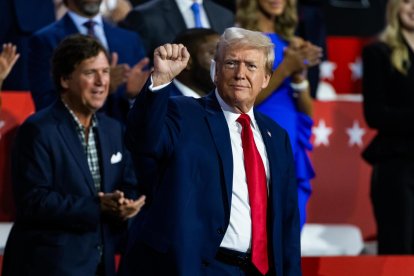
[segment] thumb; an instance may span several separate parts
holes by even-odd
[[[150,61],[149,58],[146,57],[142,59],[133,67],[136,69],[140,69],[142,71],[143,68],[148,65]]]

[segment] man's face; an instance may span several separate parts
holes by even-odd
[[[68,0],[69,7],[71,7],[76,12],[83,16],[90,17],[97,15],[99,13],[102,0]]]
[[[220,95],[226,103],[243,113],[248,112],[253,106],[257,96],[268,84],[270,79],[270,75],[265,68],[265,53],[261,50],[251,48],[241,47],[236,45],[236,46],[225,48],[223,53],[219,55],[219,59],[216,68],[215,82]]]
[[[214,84],[212,82],[210,75],[210,70],[211,60],[214,59],[214,56],[216,49],[217,44],[219,40],[219,35],[211,35],[205,38],[207,39],[202,43],[201,43],[198,50],[196,54],[196,58],[194,60],[194,70],[192,70],[194,74],[194,78],[205,87],[206,91],[207,92],[214,88]]]
[[[108,60],[106,56],[102,51],[97,56],[85,60],[80,63],[70,75],[68,78],[61,78],[61,84],[64,89],[65,97],[68,99],[70,106],[75,112],[79,112],[83,114],[90,114],[94,113],[103,106],[108,95],[110,78],[110,68]]]

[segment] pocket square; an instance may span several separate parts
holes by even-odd
[[[116,154],[112,154],[110,161],[112,165],[113,164],[120,162],[122,160],[122,156],[121,152],[117,152]]]

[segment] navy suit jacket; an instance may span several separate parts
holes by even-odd
[[[51,76],[51,65],[50,63],[53,51],[62,40],[69,35],[79,33],[68,13],[62,19],[45,27],[34,34],[30,40],[29,69],[31,92],[35,104],[36,110],[42,109],[53,103],[58,97],[58,93],[55,88]],[[126,63],[133,66],[146,55],[140,38],[137,34],[114,26],[104,21],[104,30],[107,41],[108,41],[109,53],[118,52],[119,63]],[[104,109],[108,115],[126,123],[127,114],[129,110],[129,102],[125,95],[125,87],[119,89],[111,95],[109,95]]]
[[[229,130],[223,113],[214,93],[200,99],[189,97],[169,97],[170,91],[168,86],[155,93],[144,89],[138,96],[129,116],[126,138],[127,144],[139,169],[139,181],[147,192],[146,216],[141,222],[139,229],[135,228],[136,241],[122,261],[121,272],[127,275],[204,275],[207,264],[214,259],[229,224],[232,188],[233,163]],[[292,152],[287,133],[272,120],[259,112],[255,112],[255,117],[263,137],[270,165],[269,202],[269,242],[272,271],[279,275],[300,275],[300,262],[299,217],[297,202],[297,191]]]
[[[178,34],[187,29],[185,22],[175,0],[154,0],[137,6],[131,11],[120,25],[121,26],[139,33],[143,40],[147,54],[152,60],[153,54],[155,48],[166,43],[172,43]],[[221,34],[225,29],[234,25],[234,16],[232,12],[210,0],[204,0],[203,5],[212,29]]]
[[[83,147],[76,131],[73,119],[60,100],[56,104],[29,117],[20,128],[16,138],[12,159],[12,173],[14,197],[17,210],[17,215],[6,246],[3,265],[3,275],[95,275],[100,258],[98,248],[102,243],[104,249],[103,260],[106,266],[106,275],[115,275],[114,261],[115,241],[119,234],[126,229],[126,224],[101,214],[99,201]],[[121,123],[102,114],[97,114],[98,125],[97,132],[97,146],[100,159],[102,181],[100,189],[104,192],[111,192],[117,189],[124,190],[128,197],[136,198],[136,178],[129,152],[125,148]]]

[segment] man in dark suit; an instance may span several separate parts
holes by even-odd
[[[300,259],[299,216],[297,204],[297,191],[291,147],[287,133],[271,119],[253,109],[256,97],[270,80],[274,56],[272,42],[263,34],[238,28],[228,28],[221,37],[215,57],[216,67],[214,78],[217,89],[205,97],[198,99],[187,97],[169,97],[169,84],[186,66],[189,59],[188,51],[182,44],[165,44],[154,51],[154,69],[150,85],[139,94],[130,115],[127,127],[127,145],[131,150],[137,165],[148,199],[143,218],[139,226],[134,229],[135,243],[125,255],[120,272],[130,275],[301,275]]]
[[[148,64],[149,60],[145,58],[145,52],[140,37],[134,33],[111,25],[103,20],[98,10],[102,0],[85,1],[75,0],[66,0],[65,3],[68,9],[68,13],[60,20],[40,30],[31,38],[30,43],[29,67],[31,91],[37,112],[51,104],[58,98],[58,94],[54,88],[50,76],[50,60],[54,48],[68,35],[78,33],[93,35],[104,45],[108,52],[112,53],[111,67],[111,81],[110,94],[104,108],[107,114],[125,123],[128,111],[133,99],[140,90],[145,82],[147,76],[141,74],[145,66]],[[90,21],[94,22],[92,27],[93,31],[90,31],[85,23]]]
[[[172,88],[170,89],[170,93],[172,96],[183,95],[198,98],[207,94],[215,87],[210,76],[210,69],[212,60],[214,56],[218,40],[219,40],[220,35],[211,29],[199,28],[190,28],[192,29],[187,29],[178,35],[174,41],[175,44],[182,44],[186,47],[190,54],[190,58],[185,69],[173,80]]]
[[[135,215],[144,203],[145,197],[133,201],[137,194],[136,180],[130,156],[123,143],[122,124],[96,111],[104,104],[109,88],[109,63],[105,49],[95,40],[86,36],[76,35],[65,40],[57,48],[53,58],[53,77],[60,93],[60,99],[53,105],[29,117],[19,129],[12,155],[12,182],[17,215],[6,245],[3,267],[3,275],[115,275],[114,259],[116,239],[126,228],[126,219]]]
[[[192,2],[201,2],[200,12],[202,27],[206,28],[210,28],[221,34],[225,28],[230,27],[234,25],[234,16],[232,12],[210,0],[199,1],[187,0],[153,0],[137,6],[129,13],[124,21],[120,24],[121,26],[134,31],[141,35],[143,39],[145,47],[149,56],[151,56],[155,48],[166,43],[171,43],[177,35],[186,29],[196,27],[191,8]]]
[[[36,31],[45,26],[55,21],[55,13],[53,0],[0,0],[0,44],[9,43],[16,45],[21,57],[17,62],[14,69],[10,74],[3,87],[6,90],[29,90],[29,79],[27,69],[28,50],[29,52],[28,43],[29,37]]]

